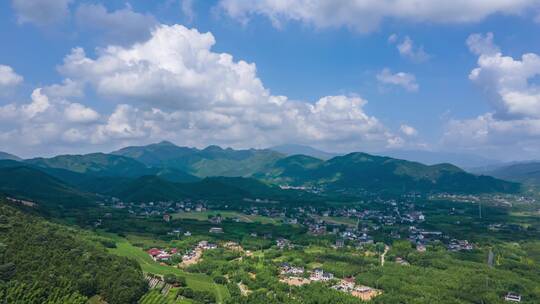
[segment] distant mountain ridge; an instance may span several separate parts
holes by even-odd
[[[284,154],[288,156],[297,155],[304,155],[326,160],[330,159],[334,157],[344,155],[339,153],[331,153],[316,149],[312,147],[303,145],[291,144],[287,144],[283,145],[275,146],[268,148],[269,149]]]
[[[528,162],[522,162],[507,164],[500,166],[485,169],[481,172],[495,177],[517,182],[531,184],[540,185],[540,161],[530,161]]]
[[[176,182],[189,182],[198,180],[198,178],[180,170],[172,168],[156,168],[150,167],[132,158],[118,155],[99,153],[93,153],[84,155],[61,155],[50,158],[37,158],[25,160],[24,162],[30,164],[40,167],[52,169],[61,169],[75,172],[85,174],[104,177],[138,177],[148,175],[155,175]]]
[[[9,153],[8,153],[0,151],[0,160],[15,160],[17,161],[22,159],[17,156]]]
[[[182,147],[177,146],[167,141],[145,146],[133,146],[120,149],[110,154],[130,157],[149,166],[178,169],[199,177],[218,176],[242,176],[246,177],[251,175],[285,156],[283,154],[270,150],[259,150],[255,149],[239,150],[234,150],[230,148],[224,149],[218,146],[209,146],[201,150],[196,148]]]
[[[519,184],[504,181],[486,176],[478,176],[470,174],[451,164],[425,165],[420,163],[386,157],[376,156],[358,152],[337,157],[324,161],[310,157],[297,155],[285,158],[275,163],[273,167],[258,173],[254,176],[268,182],[298,186],[324,186],[330,189],[362,189],[370,191],[405,192],[413,191],[478,193],[487,192],[515,192],[519,190]]]
[[[312,156],[297,154],[289,156],[268,149],[260,150],[255,149],[237,150],[212,146],[202,149],[176,146],[168,141],[144,146],[126,147],[110,154],[94,153],[83,155],[61,155],[50,158],[37,158],[20,161],[0,161],[0,172],[6,180],[5,192],[23,195],[26,189],[41,188],[40,180],[51,187],[53,196],[67,202],[65,194],[75,200],[87,201],[88,197],[98,195],[115,196],[127,201],[175,200],[186,198],[231,199],[270,197],[297,198],[304,194],[284,191],[277,186],[304,186],[322,189],[330,195],[343,193],[384,192],[393,194],[415,192],[427,193],[436,192],[465,193],[518,192],[520,185],[490,177],[470,174],[451,164],[426,165],[415,162],[357,152],[325,160]],[[17,179],[15,184],[8,183],[8,173],[27,177]],[[32,192],[35,197],[47,199],[46,192]],[[6,167],[18,167],[17,171]],[[24,180],[32,181],[27,185]]]
[[[472,154],[455,153],[418,150],[386,150],[376,154],[394,158],[407,160],[421,163],[431,165],[442,163],[451,163],[465,169],[501,164],[501,161],[485,157]]]
[[[107,177],[69,171],[63,169],[40,167],[27,163],[8,160],[0,160],[0,194],[33,201],[45,206],[55,209],[59,207],[64,208],[89,206],[97,202],[99,196],[116,197],[128,202],[176,201],[188,198],[197,199],[242,200],[246,198],[295,198],[303,195],[300,191],[283,190],[278,187],[265,184],[255,179],[238,177],[211,177],[195,181],[179,183],[167,180],[155,175],[149,175],[137,177]]]

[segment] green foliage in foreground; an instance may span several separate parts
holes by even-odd
[[[374,303],[392,304],[396,303],[446,303],[450,304],[481,303],[504,303],[503,297],[508,291],[517,292],[523,296],[523,303],[540,303],[540,265],[535,253],[540,247],[540,243],[528,243],[518,244],[500,243],[492,247],[495,257],[495,263],[493,267],[486,265],[487,251],[483,250],[476,250],[465,253],[450,253],[440,247],[429,248],[427,252],[422,254],[404,246],[405,242],[396,242],[388,257],[399,256],[405,257],[412,265],[404,267],[394,263],[388,263],[383,267],[375,267],[357,276],[357,280],[364,284],[384,289],[384,293],[375,299]]]
[[[102,246],[87,239],[85,232],[50,223],[39,218],[22,213],[0,202],[0,242],[2,243],[0,255],[0,303],[51,304],[69,303],[73,304],[86,303],[88,297],[99,294],[110,304],[134,303],[146,292],[146,283],[139,265],[132,260],[108,254]]]

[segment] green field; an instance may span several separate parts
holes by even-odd
[[[161,265],[153,261],[147,253],[140,248],[134,246],[127,241],[122,239],[116,243],[117,247],[113,249],[109,249],[111,253],[113,253],[117,255],[129,257],[135,259],[140,264],[143,271],[146,272],[161,275],[169,273],[185,277],[187,282],[187,285],[194,290],[202,290],[214,293],[219,304],[221,303],[230,296],[228,291],[225,286],[219,285],[214,283],[211,277],[203,274],[189,273],[175,267]]]
[[[280,224],[280,219],[263,216],[253,215],[247,215],[239,212],[231,211],[206,211],[204,212],[181,212],[173,214],[173,219],[192,219],[202,221],[207,221],[209,216],[214,216],[218,214],[225,218],[238,218],[242,222],[249,223],[253,223],[257,222],[263,224]]]

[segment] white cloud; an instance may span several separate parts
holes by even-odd
[[[74,138],[72,130],[76,130],[80,134],[84,134],[87,136],[92,133],[93,125],[86,125],[81,123],[89,122],[89,118],[95,111],[78,104],[73,104],[67,101],[59,99],[52,99],[44,93],[41,88],[37,88],[32,93],[30,102],[21,104],[11,103],[0,107],[0,142],[2,146],[7,145],[18,151],[22,151],[26,148],[33,150],[37,148],[40,150],[48,150],[68,139],[72,142]],[[76,115],[76,110],[82,111],[82,115]],[[84,143],[84,135],[80,140]],[[68,132],[72,132],[71,137]]]
[[[540,58],[537,54],[529,53],[522,55],[519,60],[502,54],[500,49],[493,41],[493,34],[489,33],[485,35],[473,34],[467,39],[467,43],[472,53],[478,55],[478,66],[471,71],[468,78],[480,87],[485,94],[492,107],[493,111],[471,119],[455,120],[450,120],[447,124],[443,142],[446,146],[485,153],[505,159],[513,158],[517,155],[523,157],[538,158],[537,153],[540,148],[540,87],[530,80],[540,74]]]
[[[484,36],[477,34],[471,35],[467,40],[469,47],[473,53],[479,55],[478,62],[478,66],[470,72],[469,79],[479,86],[487,93],[488,97],[495,109],[498,118],[506,119],[523,118],[540,118],[540,87],[536,84],[529,81],[534,77],[540,75],[540,56],[533,53],[529,53],[522,55],[520,59],[515,59],[509,56],[504,56],[493,42],[493,35],[490,33]]]
[[[495,118],[492,113],[486,113],[475,118],[462,120],[451,120],[447,123],[442,144],[446,147],[488,155],[495,158],[510,160],[525,159],[537,159],[540,148],[540,119],[528,119],[502,120]]]
[[[64,59],[64,63],[59,69],[61,73],[75,80],[90,83],[103,97],[118,98],[128,98],[143,104],[174,109],[193,109],[210,107],[229,107],[229,111],[234,111],[238,107],[252,105],[263,98],[268,98],[269,94],[256,75],[256,66],[242,61],[235,62],[230,54],[222,53],[215,53],[210,50],[215,43],[213,35],[209,33],[200,33],[194,29],[188,29],[179,25],[173,26],[161,26],[153,31],[152,38],[145,42],[128,48],[112,46],[99,50],[97,59],[88,58],[83,49],[76,48]]]
[[[396,47],[398,51],[401,56],[410,60],[417,63],[423,62],[429,60],[431,56],[425,52],[423,46],[416,46],[413,41],[409,36],[405,36],[402,41],[398,44],[398,38],[400,37],[395,34],[393,34],[388,38],[388,42],[393,44],[396,43]]]
[[[243,0],[221,0],[219,6],[228,15],[245,23],[254,15],[262,15],[268,17],[276,27],[281,26],[282,22],[291,20],[305,23],[320,28],[328,28],[347,27],[360,32],[370,32],[376,30],[381,22],[386,19],[414,22],[444,23],[459,23],[478,22],[493,14],[521,14],[525,9],[538,7],[538,0],[458,0],[454,1],[440,0],[354,0],[346,1],[324,0],[300,0],[294,1],[272,0],[247,1]]]
[[[402,72],[393,73],[390,69],[386,68],[379,72],[376,77],[379,82],[383,84],[387,84],[399,86],[405,89],[405,90],[413,92],[418,91],[419,87],[418,83],[416,82],[416,78],[413,74]]]
[[[494,34],[490,32],[485,35],[479,34],[472,34],[467,38],[466,43],[469,48],[471,52],[477,55],[495,55],[501,51],[498,46],[493,43]]]
[[[62,80],[64,81],[60,84],[55,84],[42,88],[42,91],[48,96],[55,98],[84,97],[83,87],[81,83],[73,81],[70,78]]]
[[[397,147],[406,144],[405,140],[388,129],[377,118],[365,112],[366,100],[354,95],[325,96],[314,102],[290,100],[287,96],[273,96],[258,77],[255,64],[235,59],[228,53],[217,53],[212,50],[215,40],[211,33],[203,33],[177,25],[171,26],[161,25],[153,30],[151,36],[147,41],[127,46],[110,46],[97,50],[95,58],[88,56],[82,48],[74,48],[57,70],[66,77],[62,84],[48,86],[36,92],[35,100],[42,98],[48,102],[48,107],[33,105],[35,116],[22,119],[20,113],[26,105],[9,104],[2,111],[14,113],[8,121],[0,125],[0,143],[25,135],[27,130],[33,130],[49,121],[47,136],[35,136],[28,142],[35,147],[82,149],[96,146],[111,148],[121,145],[146,143],[166,139],[185,145],[199,146],[218,144],[235,147],[261,147],[290,142],[294,142],[346,150],[379,150],[386,147]],[[98,113],[81,102],[73,103],[68,99],[81,97],[86,90],[91,95],[116,105],[112,113]]]
[[[12,67],[5,65],[1,65],[0,63],[0,89],[2,88],[6,88],[15,86],[19,84],[23,81],[23,77],[19,75],[14,71]]]
[[[40,26],[45,26],[61,22],[69,16],[69,5],[73,0],[12,0],[12,6],[15,11],[17,18],[19,24],[30,23]]]
[[[108,12],[106,7],[101,4],[81,4],[77,9],[75,16],[78,24],[83,29],[92,30],[96,30],[105,34],[106,41],[122,45],[128,45],[134,42],[149,39],[152,28],[157,25],[157,20],[151,15],[134,12],[128,3],[125,8],[110,12]]]
[[[81,104],[77,103],[72,103],[65,108],[64,113],[67,120],[71,122],[75,122],[84,123],[93,122],[99,119],[100,115],[94,110]]]
[[[400,127],[400,131],[405,135],[410,137],[419,135],[418,134],[418,131],[413,127],[409,125],[405,124],[402,124]]]
[[[21,112],[25,118],[31,119],[35,117],[39,114],[45,112],[50,107],[49,98],[41,93],[41,89],[37,89],[33,91],[32,96],[32,102],[28,104],[21,107]]]

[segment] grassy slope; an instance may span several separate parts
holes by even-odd
[[[143,271],[155,274],[162,275],[169,273],[185,277],[189,288],[196,290],[203,290],[211,292],[215,294],[219,304],[221,303],[230,296],[226,287],[214,283],[212,279],[209,276],[201,274],[197,274],[185,272],[177,268],[161,265],[153,261],[148,254],[141,249],[132,245],[124,240],[117,242],[117,248],[110,249],[110,252],[121,256],[133,258],[140,264]]]

